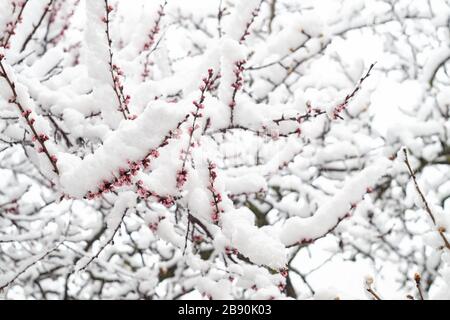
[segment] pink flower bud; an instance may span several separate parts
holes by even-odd
[[[155,158],[158,158],[159,156],[159,151],[157,150],[152,150],[150,153],[151,156]]]
[[[21,113],[22,116],[26,118],[30,115],[32,111],[29,109],[26,110]]]
[[[45,141],[49,140],[49,138],[46,134],[40,133],[38,137],[41,142],[45,142]]]

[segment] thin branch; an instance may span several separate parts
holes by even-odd
[[[30,117],[31,112],[23,106],[18,100],[18,96],[15,85],[8,75],[2,61],[4,57],[0,55],[0,69],[3,77],[6,81],[13,95],[9,102],[15,104],[18,108],[21,114],[25,120],[28,126],[32,132],[33,136],[40,145],[40,151],[45,154],[53,168],[53,171],[59,176],[59,171],[56,163],[56,159],[54,155],[51,155],[45,144],[45,139],[42,139],[40,133],[39,135],[34,126],[34,119]]]
[[[53,252],[61,245],[62,241],[55,246],[55,247],[48,251],[43,254],[41,254],[37,255],[32,258],[30,263],[28,263],[24,266],[19,268],[18,272],[9,280],[4,284],[0,287],[0,291],[7,287],[11,284],[16,280],[29,269],[36,264],[44,259]]]
[[[50,0],[48,4],[46,5],[45,9],[40,18],[38,22],[34,27],[30,34],[28,35],[23,44],[20,50],[20,52],[23,52],[26,48],[29,42],[32,38],[33,36],[36,32],[39,27],[42,23],[45,17],[50,10],[51,7],[54,1],[55,0]]]
[[[426,211],[431,219],[434,225],[436,225],[436,221],[434,216],[425,197],[418,184],[417,181],[415,174],[410,164],[407,151],[406,148],[403,151],[405,157],[404,161],[408,169],[411,178],[413,179],[414,185],[421,198],[421,199],[425,206]]]
[[[16,28],[18,24],[22,22],[22,16],[25,8],[29,1],[27,1],[20,4],[18,5],[21,7],[17,17],[15,21],[12,23],[11,30],[10,30],[6,32],[7,34],[5,38],[4,39],[3,44],[0,44],[0,46],[4,47],[5,48],[9,48],[9,41],[13,34],[14,36],[15,32],[15,28]]]
[[[113,59],[112,42],[110,32],[110,14],[114,8],[108,3],[108,0],[105,0],[105,16],[103,21],[106,25],[106,33],[109,55],[109,61],[108,61],[110,72],[111,78],[113,82],[113,89],[119,104],[119,110],[122,114],[125,120],[127,118],[127,112],[130,113],[127,106],[126,99],[123,94],[123,89],[121,84],[120,84],[118,67],[114,64]]]
[[[421,300],[424,300],[424,298],[421,286],[421,277],[419,273],[415,273],[414,278],[415,283]]]
[[[127,211],[128,213],[128,209],[127,207],[122,214],[120,222],[117,225],[111,234],[101,246],[100,248],[95,255],[90,258],[89,259],[81,268],[78,268],[79,271],[82,271],[86,269],[92,262],[93,261],[98,258],[100,254],[113,240],[116,234],[120,228],[122,224],[123,220],[126,215]]]
[[[421,199],[425,206],[425,209],[432,221],[434,226],[438,227],[437,226],[435,217],[431,210],[431,209],[424,195],[417,182],[417,180],[414,172],[410,164],[408,157],[408,153],[406,149],[406,148],[403,149],[404,157],[405,155],[404,161],[408,169],[410,176],[413,180],[416,191],[418,192]],[[439,226],[437,230],[444,243],[445,247],[450,250],[450,243],[446,237],[444,233],[446,231],[444,227]]]
[[[366,291],[370,293],[374,299],[375,300],[382,300],[381,298],[375,291],[372,287],[373,282],[373,278],[369,278],[366,280],[366,284],[367,286]]]

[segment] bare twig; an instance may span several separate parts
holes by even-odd
[[[128,209],[127,207],[122,214],[120,224],[119,222],[113,231],[109,236],[106,241],[102,244],[100,248],[95,255],[90,258],[80,269],[79,267],[79,271],[83,271],[84,270],[90,265],[92,261],[99,257],[100,253],[111,243],[112,243],[115,236],[122,224],[123,220],[126,215],[127,211],[128,213]]]
[[[371,278],[366,279],[366,284],[367,286],[366,291],[370,293],[374,299],[375,300],[382,300],[381,298],[375,291],[372,287],[373,282],[373,278],[369,277]]]
[[[424,298],[421,286],[421,277],[419,273],[415,273],[414,278],[415,283],[421,300],[424,300]]]
[[[105,2],[105,17],[104,22],[106,25],[106,33],[109,55],[109,59],[108,63],[109,65],[110,73],[113,83],[113,89],[119,104],[119,110],[122,114],[125,119],[127,119],[127,113],[129,113],[125,98],[123,94],[123,88],[119,81],[119,74],[118,67],[114,64],[113,59],[112,43],[110,31],[110,14],[113,9],[113,7],[109,4],[108,0],[104,0]]]
[[[54,1],[55,0],[50,0],[48,4],[46,6],[38,22],[34,27],[25,40],[20,50],[20,52],[23,52],[26,48],[29,42],[32,38],[33,36],[36,32],[39,27],[42,23],[45,17],[50,10],[51,7]]]
[[[404,161],[408,169],[410,175],[413,180],[416,191],[418,192],[421,199],[424,204],[425,208],[425,209],[432,221],[434,226],[437,226],[435,217],[431,210],[431,209],[424,195],[417,182],[417,180],[414,172],[410,164],[408,157],[408,153],[406,149],[404,147],[403,152],[405,157]],[[444,233],[446,231],[444,227],[438,227],[437,231],[442,239],[446,248],[450,250],[450,243],[446,237]]]
[[[0,291],[7,287],[11,284],[16,280],[29,269],[36,264],[44,259],[53,252],[60,246],[63,241],[60,241],[55,247],[44,253],[36,256],[31,259],[31,262],[28,263],[24,266],[19,268],[18,272],[10,279],[4,284],[0,287]]]

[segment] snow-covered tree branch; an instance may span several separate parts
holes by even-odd
[[[0,2],[0,297],[46,299],[310,299],[361,298],[450,299],[450,201],[449,75],[450,3],[446,1],[374,0],[369,1],[223,0],[132,0],[5,0]]]

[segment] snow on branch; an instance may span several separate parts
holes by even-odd
[[[61,176],[60,181],[63,190],[69,197],[85,197],[89,193],[94,194],[115,184],[119,186],[126,181],[121,179],[128,172],[138,170],[140,166],[145,167],[149,156],[157,156],[157,149],[167,143],[169,139],[173,138],[180,123],[185,121],[188,110],[185,106],[174,107],[162,101],[154,104],[151,108],[147,108],[136,120],[124,123],[104,141],[103,145],[92,154],[87,156],[83,159],[70,154],[63,153],[59,155],[60,161]]]
[[[80,271],[86,269],[93,260],[99,257],[100,253],[112,242],[116,234],[119,230],[124,218],[127,213],[129,209],[134,207],[136,202],[136,195],[132,192],[125,192],[120,194],[107,218],[106,224],[106,228],[105,237],[101,242],[98,251],[94,255],[90,256],[86,256],[79,260],[78,260],[77,264],[74,269],[74,271]]]
[[[344,296],[347,283],[330,292],[324,285],[336,280],[336,263],[366,271],[368,265],[378,272],[373,278],[350,272],[364,298],[379,299],[390,296],[374,284],[392,270],[402,295],[421,300],[433,295],[449,297],[446,287],[436,290],[438,282],[448,283],[448,250],[428,250],[427,245],[448,249],[448,228],[450,143],[448,138],[450,95],[446,78],[448,55],[445,37],[450,9],[445,3],[414,5],[404,0],[378,7],[351,0],[336,1],[244,0],[230,1],[4,0],[0,2],[0,275],[0,288],[19,286],[3,292],[6,298],[57,299],[178,299],[190,298],[295,299]],[[396,150],[405,143],[412,153],[399,153],[403,163],[393,162]],[[367,79],[374,74],[381,80],[371,87]],[[427,215],[435,230],[428,231]]]
[[[293,217],[286,220],[280,231],[280,238],[283,244],[287,246],[291,246],[296,244],[309,243],[327,234],[337,226],[341,220],[345,219],[349,214],[350,210],[354,208],[362,199],[367,192],[375,186],[378,181],[387,171],[391,165],[391,160],[383,159],[364,169],[354,177],[345,182],[345,186],[317,210],[312,217],[307,218]]]
[[[45,173],[51,176],[54,174],[59,175],[59,170],[57,164],[56,147],[49,139],[50,132],[48,122],[41,116],[36,113],[36,109],[33,102],[29,96],[26,87],[16,82],[12,73],[12,69],[7,67],[5,64],[4,56],[0,51],[0,76],[6,83],[9,89],[9,96],[3,96],[9,102],[7,103],[15,105],[20,117],[30,132],[31,138],[34,143],[36,149],[39,154],[43,154],[47,159],[47,164],[42,164]],[[50,167],[52,168],[53,174],[47,169]]]

